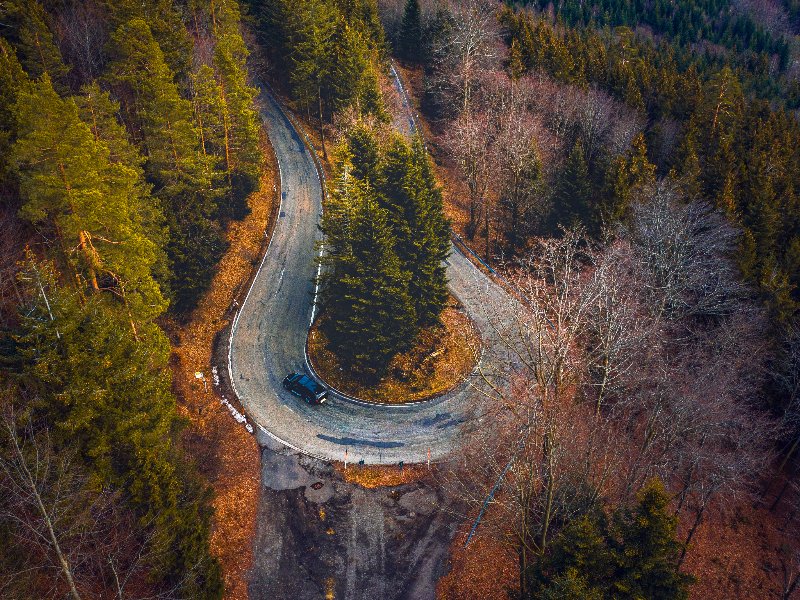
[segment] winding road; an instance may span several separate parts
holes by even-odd
[[[320,238],[318,225],[322,210],[322,188],[315,162],[297,130],[274,97],[264,88],[262,116],[279,164],[281,185],[281,207],[273,235],[248,293],[232,323],[228,354],[228,367],[231,384],[243,408],[263,432],[291,449],[322,459],[374,464],[436,460],[457,449],[463,423],[480,418],[475,412],[477,391],[475,375],[448,394],[426,402],[404,406],[370,405],[354,402],[332,392],[327,403],[312,407],[284,390],[280,382],[288,372],[308,371],[305,353],[305,344],[313,309],[316,244]],[[495,338],[495,319],[507,320],[518,307],[506,292],[454,248],[447,270],[451,291],[479,328],[485,349],[480,361],[484,367],[504,359],[504,351]]]

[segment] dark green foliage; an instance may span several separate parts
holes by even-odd
[[[365,123],[357,123],[349,130],[347,138],[347,149],[351,166],[350,174],[356,179],[365,181],[374,186],[380,181],[381,173],[380,163],[382,159],[381,154],[381,149],[374,133]]]
[[[58,452],[75,450],[89,479],[80,492],[113,494],[123,524],[143,549],[134,579],[149,578],[132,593],[152,592],[183,598],[221,598],[223,590],[220,566],[209,554],[211,509],[210,490],[184,455],[179,442],[183,423],[177,414],[168,362],[171,347],[154,320],[167,309],[166,295],[180,311],[190,308],[207,284],[223,247],[219,225],[258,184],[261,166],[258,116],[253,105],[255,90],[247,85],[246,50],[239,30],[240,17],[236,1],[180,4],[167,0],[105,2],[72,12],[59,3],[8,1],[0,6],[4,26],[0,40],[0,190],[3,199],[36,228],[36,259],[29,256],[21,270],[19,327],[0,339],[2,375],[13,376],[37,425],[50,430]],[[69,45],[70,27],[93,27],[86,40],[111,40],[107,47],[91,49],[92,69],[63,64],[58,47],[66,47],[68,59],[81,60]],[[213,27],[213,41],[193,56],[192,39],[182,19],[185,10],[204,11]],[[0,543],[14,562],[16,554],[6,522],[1,522]],[[196,81],[205,86],[192,103],[187,100],[192,65],[198,66]],[[104,591],[114,585],[106,578]]]
[[[556,231],[559,224],[569,228],[575,225],[591,223],[593,215],[591,203],[592,197],[592,189],[582,144],[577,141],[557,176],[553,193],[553,216],[554,222],[551,226],[552,231]]]
[[[800,127],[793,115],[752,97],[762,95],[778,102],[782,97],[781,89],[728,58],[687,51],[663,41],[656,43],[642,39],[623,27],[610,35],[591,29],[556,29],[545,20],[505,8],[500,18],[508,30],[507,43],[518,46],[526,71],[544,70],[559,81],[583,85],[596,84],[618,98],[644,110],[654,124],[673,118],[680,126],[675,153],[659,158],[658,174],[662,176],[671,170],[679,178],[689,197],[702,198],[725,210],[736,224],[744,229],[740,265],[747,278],[758,286],[778,325],[796,317],[800,301],[793,241],[800,237],[800,208],[797,201],[796,174],[800,168]],[[639,148],[627,157],[620,156],[603,167],[605,184],[597,177],[594,188],[605,222],[625,216],[634,188],[650,177],[651,169],[643,139]],[[663,141],[656,126],[645,132],[656,149]]]
[[[655,166],[648,161],[645,139],[640,133],[634,140],[632,146],[626,154],[615,158],[611,163],[606,174],[605,192],[598,216],[603,224],[609,225],[625,219],[629,212],[633,196],[646,185],[655,181]]]
[[[120,108],[117,102],[95,82],[84,87],[75,99],[81,119],[88,125],[97,143],[105,145],[109,150],[109,162],[128,168],[136,173],[135,182],[132,189],[127,193],[131,218],[140,224],[145,236],[154,243],[155,258],[151,266],[152,273],[162,290],[164,296],[169,298],[168,287],[171,276],[169,269],[169,261],[165,251],[168,234],[160,201],[151,195],[151,186],[145,181],[143,168],[144,160],[137,147],[130,142],[127,130],[117,119]]]
[[[399,36],[397,52],[400,57],[412,62],[419,62],[422,58],[422,48],[423,48],[421,19],[419,0],[407,0],[404,11],[401,28]]]
[[[185,80],[190,73],[192,52],[192,41],[184,25],[178,8],[173,0],[103,0],[110,15],[112,28],[116,29],[133,19],[140,19],[148,24],[153,36],[163,53],[164,58],[171,72],[176,75],[178,79]],[[111,41],[109,50],[113,55],[115,42]]]
[[[546,555],[531,567],[526,579],[527,591],[523,598],[571,599],[575,598],[642,599],[686,599],[692,578],[679,572],[677,565],[681,549],[680,544],[675,540],[677,519],[669,510],[669,497],[660,481],[652,481],[641,490],[635,508],[617,510],[609,520],[600,509],[570,523],[552,542]]]
[[[149,321],[159,315],[167,306],[150,271],[158,256],[156,245],[146,234],[142,221],[141,174],[123,162],[111,162],[109,148],[104,141],[95,139],[89,127],[79,118],[77,105],[71,100],[62,100],[53,89],[48,76],[44,75],[40,81],[19,92],[15,112],[18,125],[18,138],[12,149],[12,161],[18,174],[23,202],[20,213],[26,219],[46,229],[58,243],[57,247],[73,278],[84,281],[87,289],[105,292],[118,300],[133,322]]]
[[[410,274],[409,290],[418,324],[424,326],[437,322],[447,300],[446,274],[444,262],[450,251],[449,228],[443,213],[441,190],[437,187],[432,168],[421,138],[417,137],[410,148],[401,138],[395,138],[385,155],[378,190],[382,202],[389,211],[389,217],[396,242],[396,250],[404,270]]]
[[[443,262],[450,252],[449,227],[443,213],[441,192],[436,184],[431,164],[421,140],[417,137],[411,145],[398,136],[392,136],[384,148],[378,143],[375,132],[361,122],[348,131],[342,150],[338,190],[326,208],[323,227],[326,238],[320,301],[334,349],[347,364],[368,375],[380,375],[395,354],[409,347],[419,328],[436,323],[447,300],[446,274]],[[381,350],[370,355],[370,340],[380,339]],[[373,224],[368,229],[363,219],[373,219]],[[352,341],[356,338],[360,341],[354,347]]]
[[[334,0],[278,0],[267,4],[253,3],[253,12],[258,18],[261,42],[270,53],[276,64],[276,74],[290,86],[293,97],[308,114],[314,113],[320,121],[328,121],[338,112],[353,108],[360,114],[371,114],[383,117],[383,108],[378,83],[378,70],[385,54],[385,39],[377,14],[376,4],[371,0],[358,0],[354,2],[338,2]]]
[[[687,47],[693,44],[708,42],[721,45],[741,54],[764,56],[776,55],[781,69],[786,68],[789,55],[789,42],[782,34],[775,35],[766,27],[756,23],[749,14],[731,9],[730,3],[718,0],[656,0],[652,2],[621,2],[617,0],[602,0],[588,4],[572,0],[567,0],[556,7],[556,12],[560,19],[570,26],[622,26],[635,27],[645,25],[651,27],[655,33],[664,35],[676,46]],[[526,2],[544,11],[548,8],[547,0],[535,0]]]
[[[258,90],[248,85],[246,61],[249,53],[239,32],[239,18],[238,9],[234,1],[217,6],[213,18],[215,43],[213,61],[219,83],[223,132],[221,156],[224,160],[224,170],[227,174],[230,198],[229,202],[231,216],[242,217],[246,209],[246,198],[258,188],[261,166],[261,154],[259,146],[260,123],[253,102]]]
[[[27,74],[34,79],[48,73],[54,86],[60,93],[66,90],[66,77],[69,70],[64,63],[60,52],[54,41],[49,25],[49,16],[39,2],[26,0],[9,0],[0,4],[0,20],[3,24],[2,32],[15,47],[21,62]]]
[[[325,272],[322,276],[321,304],[326,312],[328,336],[333,348],[343,363],[366,378],[381,376],[394,355],[408,348],[416,333],[414,311],[408,291],[408,275],[401,270],[400,262],[394,250],[395,241],[388,223],[386,210],[379,207],[368,184],[353,180],[345,173],[342,186],[335,201],[338,205],[327,214],[323,228],[330,247],[323,261]]]
[[[28,79],[19,62],[12,46],[4,39],[0,37],[0,191],[9,184],[8,178],[10,165],[9,160],[11,147],[16,137],[17,126],[15,112],[16,101],[18,92],[21,86],[27,85]]]

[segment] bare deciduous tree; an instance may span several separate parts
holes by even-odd
[[[466,181],[469,192],[468,204],[469,210],[469,219],[466,230],[468,237],[473,238],[481,221],[486,206],[491,180],[490,175],[494,167],[494,155],[493,137],[494,115],[487,111],[478,112],[466,111],[457,117],[449,127],[445,142]]]
[[[72,74],[81,85],[90,82],[101,74],[106,58],[104,54],[110,28],[108,11],[103,4],[94,0],[84,0],[80,2],[66,2],[57,15],[55,26],[56,39],[63,55],[72,68]]]
[[[489,433],[474,433],[470,441],[470,473],[457,476],[459,494],[476,508],[486,501],[488,489],[495,489],[483,519],[497,531],[506,532],[520,555],[520,571],[546,549],[552,536],[570,519],[600,502],[629,504],[645,481],[657,475],[668,484],[686,527],[686,543],[691,542],[709,507],[747,495],[770,460],[770,440],[774,438],[774,423],[752,406],[762,372],[764,313],[750,302],[727,263],[735,232],[721,231],[713,211],[677,210],[668,227],[639,227],[631,240],[628,231],[598,247],[575,231],[566,231],[560,239],[538,240],[529,257],[520,262],[513,279],[523,305],[510,317],[503,307],[490,307],[499,317],[493,321],[495,341],[509,351],[496,374],[481,371],[492,392],[485,395],[494,426]],[[678,232],[689,252],[666,266],[677,272],[653,271],[652,256],[660,254],[664,230]],[[688,277],[693,287],[676,284]]]
[[[630,225],[623,234],[631,243],[644,270],[648,275],[646,284],[651,313],[656,316],[664,316],[674,322],[690,318],[702,319],[729,315],[740,306],[740,302],[747,292],[740,280],[737,267],[733,260],[740,234],[720,212],[701,202],[681,203],[677,184],[669,180],[663,180],[644,190],[643,197],[633,204]]]
[[[69,450],[56,450],[47,430],[36,427],[28,414],[17,410],[7,391],[2,403],[3,414],[0,435],[0,522],[10,537],[9,558],[0,561],[0,587],[4,598],[95,598],[99,599],[174,598],[177,588],[166,590],[153,589],[147,572],[157,560],[148,528],[124,508],[118,495],[90,478]]]
[[[485,71],[499,66],[503,51],[497,18],[497,4],[489,0],[462,0],[449,3],[445,13],[439,17],[442,22],[442,32],[432,42],[432,72],[425,82],[429,90],[435,97],[438,105],[447,108],[447,112],[452,116],[454,107],[458,113],[467,112],[471,106],[471,99],[478,81]]]

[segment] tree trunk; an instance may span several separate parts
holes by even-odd
[[[549,431],[544,435],[543,447],[544,479],[546,490],[545,506],[543,514],[539,544],[539,549],[542,554],[545,552],[548,541],[549,525],[552,518],[552,507],[554,499],[554,489],[555,485],[553,475],[552,455],[553,451]]]
[[[322,149],[324,158],[327,160],[327,154],[326,150],[324,129],[323,114],[323,107],[321,93],[321,88],[318,88],[318,112],[319,124],[321,140]]]
[[[484,209],[484,224],[485,246],[485,259],[487,264],[491,263],[490,262],[490,218],[489,203],[486,199]]]
[[[24,475],[27,488],[34,499],[37,507],[43,519],[47,529],[47,533],[62,570],[70,589],[70,594],[73,600],[81,600],[75,584],[69,563],[62,551],[55,532],[51,517],[45,506],[38,488],[36,480],[30,471],[28,467],[26,459],[19,445],[17,436],[14,432],[10,432],[14,448],[14,452]]]
[[[697,511],[694,522],[688,534],[677,563],[677,567],[679,570],[685,558],[688,546],[701,522],[705,508],[705,504]]]

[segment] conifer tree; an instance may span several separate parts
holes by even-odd
[[[687,197],[691,199],[699,198],[701,193],[701,176],[702,172],[695,136],[690,123],[689,130],[683,141],[679,150],[680,162],[679,168],[681,183]]]
[[[182,82],[188,78],[191,69],[192,47],[192,41],[182,20],[181,15],[173,0],[102,0],[112,18],[112,27],[116,29],[134,19],[140,19],[148,24],[153,36],[162,51],[164,59],[172,73]]]
[[[4,186],[11,184],[7,181],[10,166],[9,161],[11,147],[16,137],[17,126],[15,112],[18,90],[28,84],[28,78],[17,58],[15,50],[4,38],[0,37],[0,192]]]
[[[370,50],[376,52],[380,61],[384,61],[388,53],[387,44],[379,13],[377,0],[334,0],[337,6],[345,19],[350,25],[361,33]]]
[[[669,497],[660,481],[655,480],[645,485],[638,495],[636,505],[630,509],[619,509],[609,518],[600,510],[595,510],[567,525],[552,542],[547,552],[530,569],[526,576],[527,589],[525,598],[570,599],[574,598],[617,599],[637,600],[642,598],[687,599],[692,577],[679,573],[678,562],[681,546],[676,540],[677,519],[669,509]]]
[[[437,322],[447,300],[446,273],[443,262],[447,257],[450,249],[448,224],[443,213],[441,191],[436,184],[432,168],[422,141],[418,136],[411,147],[399,136],[394,139],[386,153],[380,184],[381,199],[388,211],[389,219],[396,241],[396,251],[403,268],[410,275],[409,290],[419,325],[423,326]]]
[[[136,173],[135,185],[128,198],[132,219],[140,223],[145,236],[155,244],[156,260],[151,269],[162,290],[163,296],[170,297],[168,286],[170,280],[169,263],[165,250],[168,240],[168,232],[160,200],[151,195],[152,186],[145,181],[144,170],[144,158],[135,145],[131,143],[126,129],[118,120],[120,105],[104,90],[94,82],[82,88],[80,95],[74,98],[81,118],[90,128],[97,144],[103,144],[109,149],[109,162],[133,169]]]
[[[225,22],[234,21],[232,16],[220,21],[213,61],[219,77],[219,86],[223,103],[223,117],[225,169],[235,205],[242,204],[248,195],[258,187],[261,161],[261,155],[259,147],[259,120],[253,102],[258,91],[247,84],[246,60],[249,53],[237,28]]]
[[[557,176],[555,187],[553,193],[553,213],[555,222],[552,230],[557,231],[557,226],[562,225],[568,228],[578,224],[593,226],[597,217],[591,211],[591,200],[592,192],[588,169],[582,144],[578,141],[574,146]]]
[[[381,150],[373,130],[364,123],[359,121],[347,132],[347,145],[346,150],[348,154],[347,159],[351,167],[350,175],[355,178],[369,183],[374,187],[378,187],[381,175],[380,163],[381,159]]]
[[[345,169],[333,211],[326,214],[323,226],[329,248],[323,260],[321,301],[326,318],[326,329],[333,348],[344,364],[366,378],[381,377],[393,355],[408,348],[416,334],[415,317],[408,291],[408,275],[403,272],[394,248],[395,243],[385,210],[379,206],[369,185],[351,178]]]
[[[60,52],[54,41],[53,36],[48,24],[48,16],[41,4],[34,0],[9,0],[0,5],[0,19],[5,25],[4,34],[10,34],[9,39],[16,47],[20,60],[30,78],[38,78],[45,74],[49,74],[53,86],[60,92],[66,91],[66,79],[69,69],[64,63]]]
[[[653,480],[640,490],[635,508],[622,512],[615,526],[619,534],[619,544],[614,548],[620,575],[612,588],[614,595],[631,598],[687,598],[691,577],[681,574],[677,568],[681,547],[675,538],[679,519],[671,513],[669,496],[660,480]]]
[[[608,522],[605,514],[601,511],[593,511],[569,524],[555,539],[551,546],[548,554],[532,565],[528,578],[527,587],[531,597],[558,598],[565,600],[571,597],[562,595],[567,590],[581,589],[592,597],[605,598],[604,589],[614,578],[615,566],[615,558],[609,544]]]
[[[19,92],[15,112],[19,129],[12,153],[12,161],[18,172],[23,203],[20,213],[25,218],[49,231],[58,242],[59,249],[77,277],[93,292],[106,292],[118,299],[130,319],[134,334],[141,323],[152,319],[165,309],[165,304],[158,285],[153,278],[151,269],[157,258],[156,245],[146,236],[136,201],[140,180],[134,167],[111,161],[108,146],[96,140],[88,126],[80,120],[75,102],[61,99],[52,88],[49,77],[46,73],[40,81]]]
[[[516,81],[522,77],[526,70],[519,44],[515,37],[510,45],[508,62],[507,66],[507,70],[509,77],[512,81]]]
[[[613,160],[607,173],[606,188],[600,212],[603,223],[613,223],[626,218],[634,192],[653,181],[655,177],[655,166],[649,162],[644,135],[640,133],[636,136],[628,153]]]
[[[421,60],[422,34],[421,14],[419,0],[407,0],[405,5],[398,43],[398,56],[411,62],[417,62]]]
[[[224,158],[224,145],[225,135],[224,110],[221,89],[214,70],[211,66],[203,64],[192,75],[192,100],[197,127],[204,156],[217,157],[217,162],[221,163]]]
[[[337,24],[331,39],[330,71],[328,79],[331,107],[334,112],[342,111],[350,106],[357,106],[364,97],[365,89],[368,80],[364,78],[364,74],[368,72],[370,60],[368,49],[364,40],[357,30],[344,20],[340,20]]]
[[[419,188],[410,219],[415,233],[416,260],[408,266],[411,276],[410,290],[419,325],[428,325],[439,321],[439,317],[446,304],[448,296],[445,261],[450,253],[450,225],[444,214],[442,191],[436,181],[431,161],[420,135],[416,135],[412,143],[412,153],[415,177],[418,181]]]
[[[119,27],[112,37],[115,56],[109,67],[108,79],[127,104],[128,112],[134,115],[146,157],[145,170],[149,181],[154,184],[154,194],[161,199],[170,234],[168,252],[172,264],[175,305],[180,311],[189,308],[210,280],[211,267],[217,262],[224,248],[218,226],[212,219],[216,213],[218,192],[213,185],[215,178],[209,158],[202,153],[199,134],[193,123],[191,103],[180,96],[171,72],[147,24],[142,19],[133,19]]]
[[[57,443],[77,451],[93,475],[94,486],[110,485],[124,491],[126,500],[139,519],[143,530],[154,532],[150,543],[157,562],[148,566],[175,586],[181,597],[221,598],[222,585],[218,563],[209,557],[210,518],[209,493],[182,460],[173,440],[179,424],[168,367],[169,343],[162,331],[153,323],[142,324],[137,335],[121,325],[117,313],[102,296],[82,297],[79,292],[55,285],[55,275],[50,265],[28,262],[22,278],[29,283],[33,304],[25,314],[17,341],[27,364],[23,376],[26,384],[39,392],[41,400],[33,409],[53,424]]]
[[[383,107],[379,88],[378,65],[385,51],[382,31],[373,0],[339,2],[335,0],[309,0],[299,3],[289,0],[277,0],[267,6],[256,7],[260,15],[262,38],[275,56],[290,85],[293,97],[309,116],[314,115],[318,121],[325,151],[324,126],[337,112],[353,107],[361,114],[371,113],[383,118]]]

